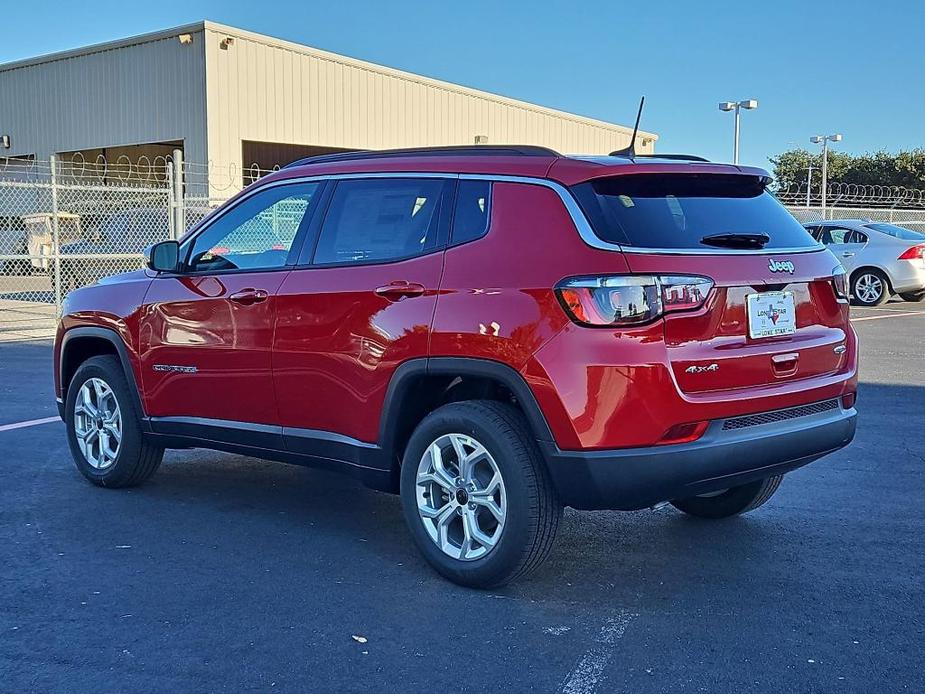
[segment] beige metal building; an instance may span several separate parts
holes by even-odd
[[[229,167],[243,183],[247,167],[271,168],[309,154],[360,148],[369,149],[482,142],[540,144],[568,153],[603,154],[628,144],[632,129],[393,69],[207,21],[127,39],[0,65],[0,135],[7,135],[9,147],[0,150],[0,157],[31,157],[44,161],[54,154],[63,159],[122,161],[152,160],[181,148],[185,161]],[[639,151],[652,152],[658,135],[641,131],[636,141]]]

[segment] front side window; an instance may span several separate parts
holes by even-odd
[[[220,217],[195,238],[188,262],[188,269],[192,271],[219,271],[269,269],[284,266],[295,238],[310,209],[321,184],[314,182],[270,187],[257,193],[236,206]]]
[[[429,178],[371,179],[343,180],[337,183],[322,228],[313,260],[315,264],[361,263],[392,260],[420,255],[436,247],[440,213],[439,208],[445,184],[444,180]]]

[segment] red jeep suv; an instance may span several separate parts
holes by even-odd
[[[151,246],[146,267],[69,293],[55,343],[55,376],[59,407],[78,469],[97,486],[120,487],[141,483],[157,469],[165,448],[202,447],[348,472],[375,489],[398,492],[413,540],[434,569],[455,582],[476,587],[499,586],[537,567],[549,553],[563,508],[634,510],[669,503],[694,517],[723,518],[751,510],[769,500],[785,473],[849,444],[856,428],[857,338],[849,322],[845,273],[831,253],[820,246],[766,189],[770,177],[761,169],[717,164],[686,156],[565,157],[545,148],[488,146],[344,153],[301,160],[248,187],[176,241]]]

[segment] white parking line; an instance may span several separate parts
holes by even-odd
[[[875,312],[894,311],[898,312],[907,311],[915,306],[910,306],[908,302],[896,302],[898,303],[887,304],[879,306],[873,307],[856,306],[852,307],[852,311],[862,310],[875,311]]]
[[[625,612],[607,620],[602,628],[597,640],[597,645],[586,652],[569,674],[563,683],[559,691],[563,694],[590,694],[595,691],[605,668],[614,656],[613,644],[623,637],[627,626],[632,619],[638,615]]]
[[[60,417],[56,416],[44,418],[3,425],[0,425],[0,432],[35,426],[52,422],[61,421]]]
[[[851,322],[857,322],[882,319],[918,315],[925,315],[925,311],[909,312],[899,312],[891,311],[889,314],[851,318]]]

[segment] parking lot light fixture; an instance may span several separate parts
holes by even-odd
[[[843,138],[842,134],[837,133],[829,135],[818,135],[810,137],[810,142],[814,144],[822,144],[822,150],[821,183],[822,191],[821,203],[823,218],[825,218],[827,202],[827,166],[828,142],[840,142]]]
[[[719,102],[719,110],[726,112],[734,111],[734,149],[733,164],[739,164],[739,146],[740,124],[740,109],[753,110],[758,107],[758,101],[754,99],[748,99],[735,102],[729,101]]]

